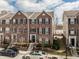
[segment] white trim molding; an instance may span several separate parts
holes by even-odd
[[[76,36],[69,36],[69,46],[75,48],[76,46]],[[75,42],[74,46],[70,46],[72,37],[74,40],[74,44]]]

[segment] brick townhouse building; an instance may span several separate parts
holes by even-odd
[[[72,11],[65,11],[63,15],[63,25],[64,23],[63,27],[64,35],[66,38],[66,44],[67,42],[68,46],[73,47],[79,47],[79,11],[75,11],[71,10]]]
[[[16,13],[7,12],[3,12],[4,14],[5,15],[0,15],[0,45],[3,46],[5,44],[7,44],[11,42],[11,44],[24,44],[32,42],[36,43],[40,42],[38,43],[44,42],[49,44],[53,42],[52,35],[53,37],[53,30],[52,30],[54,25],[52,24],[55,23],[51,21],[54,19],[54,13],[52,12],[44,12],[46,11],[40,12],[23,12],[19,11]]]

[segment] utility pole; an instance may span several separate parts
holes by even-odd
[[[67,56],[67,43],[66,45],[66,58],[64,59],[68,59]]]
[[[66,58],[64,59],[68,59],[67,56],[68,52],[67,54],[68,50],[68,45],[67,47],[68,43],[66,38],[66,44],[65,42],[66,46]]]

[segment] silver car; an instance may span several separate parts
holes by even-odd
[[[32,51],[32,52],[23,56],[22,55],[22,59],[48,59],[47,53],[43,51]]]

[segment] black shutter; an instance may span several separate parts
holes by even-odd
[[[29,21],[31,25],[32,20],[30,19]]]
[[[70,29],[68,30],[69,32],[69,36],[70,34]]]
[[[78,25],[79,22],[78,17],[77,19],[76,17],[77,23]]]
[[[39,28],[37,28],[37,32],[39,35]]]
[[[16,19],[16,24],[18,24],[18,19]]]
[[[51,32],[49,27],[48,32],[49,30],[49,34],[50,36],[50,32]]]
[[[77,20],[78,19],[74,18],[75,24],[77,24]]]
[[[68,24],[70,24],[71,19],[69,17],[68,20]]]
[[[50,24],[50,18],[48,21],[48,24]]]
[[[38,25],[39,23],[39,19],[37,19]]]
[[[25,24],[27,24],[27,19],[25,19]]]

